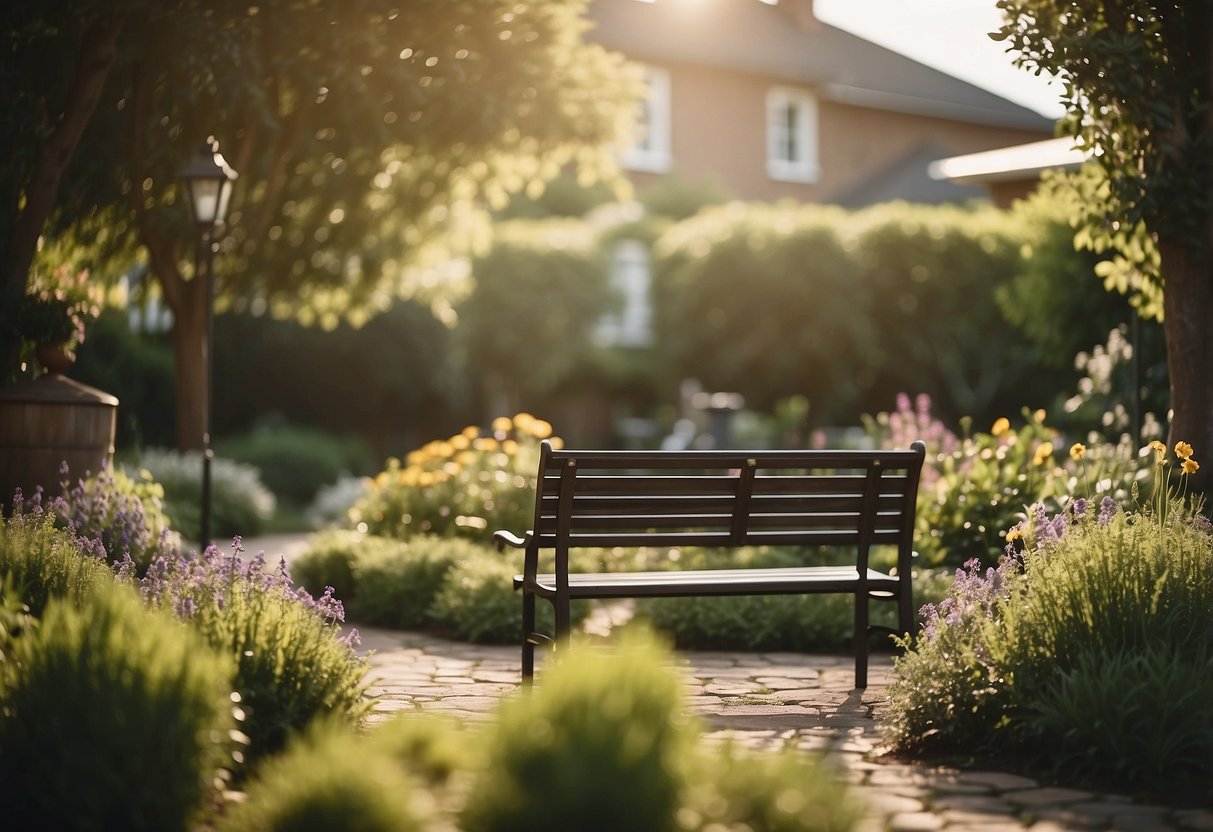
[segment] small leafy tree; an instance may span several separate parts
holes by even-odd
[[[1213,317],[1213,4],[1205,2],[1126,0],[997,0],[1007,21],[994,36],[1004,41],[1021,67],[1055,73],[1062,80],[1068,112],[1061,129],[1095,152],[1077,215],[1081,243],[1120,252],[1122,263],[1137,267],[1137,282],[1122,281],[1121,288],[1139,287],[1142,313],[1164,317],[1173,414],[1170,432],[1204,447],[1213,446],[1213,327],[1208,326]],[[1212,481],[1208,470],[1197,473],[1196,486],[1207,491]],[[1161,304],[1151,302],[1162,292]]]

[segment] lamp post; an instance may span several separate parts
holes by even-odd
[[[206,321],[203,344],[205,375],[203,411],[203,455],[200,542],[203,551],[210,543],[212,493],[211,468],[213,453],[211,446],[211,422],[212,418],[214,301],[215,289],[213,270],[213,257],[217,243],[217,232],[224,224],[233,183],[237,176],[218,152],[218,142],[209,137],[200,147],[197,156],[179,171],[178,177],[185,184],[197,232],[195,279],[205,279]]]

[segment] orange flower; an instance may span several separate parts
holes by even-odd
[[[1081,443],[1076,443],[1071,446],[1069,453],[1072,459],[1077,461],[1083,459],[1086,453],[1086,447]]]
[[[1184,474],[1195,474],[1199,468],[1199,464],[1193,459],[1189,458],[1184,459],[1182,463],[1182,469]]]
[[[1182,460],[1187,460],[1193,455],[1193,447],[1188,443],[1183,441],[1178,441],[1175,446],[1175,455]]]
[[[1149,443],[1148,447],[1154,451],[1156,464],[1157,463],[1161,464],[1164,459],[1167,450],[1165,445],[1160,440],[1154,440]]]
[[[1051,442],[1046,441],[1040,444],[1036,449],[1033,464],[1036,465],[1043,465],[1051,458],[1054,452],[1054,448]]]
[[[1010,421],[1005,417],[999,417],[994,423],[991,429],[991,434],[995,437],[999,437],[1007,433],[1010,429]]]

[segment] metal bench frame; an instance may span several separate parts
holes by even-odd
[[[885,629],[869,625],[869,600],[896,601],[900,633],[912,633],[913,615],[911,581],[916,498],[926,447],[915,441],[909,450],[811,451],[612,451],[556,450],[546,440],[541,447],[533,528],[521,537],[504,530],[493,535],[497,545],[524,549],[524,570],[513,582],[523,593],[522,675],[525,682],[533,676],[536,645],[567,643],[570,633],[570,603],[572,599],[839,593],[854,596],[855,687],[867,687],[869,633]],[[735,547],[762,545],[855,546],[856,565],[648,572],[569,573],[569,553],[573,548],[666,546]],[[898,563],[894,574],[868,568],[872,545],[896,546]],[[555,638],[536,632],[536,598],[548,600],[555,607]],[[555,573],[538,573],[539,551],[554,550]]]

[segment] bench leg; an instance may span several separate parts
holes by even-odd
[[[567,596],[562,598],[558,595],[555,601],[555,643],[562,647],[568,644],[571,632],[570,600]]]
[[[868,658],[869,600],[865,591],[855,594],[854,625],[855,672],[855,688],[860,689],[867,688]]]
[[[909,639],[909,644],[912,648],[916,641],[916,637],[912,594],[907,581],[900,590],[899,599],[899,631]]]
[[[524,684],[529,684],[534,674],[534,660],[535,646],[532,639],[536,623],[536,596],[524,589],[523,593],[522,656],[522,678]]]

